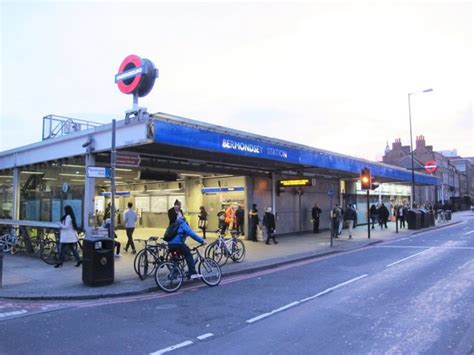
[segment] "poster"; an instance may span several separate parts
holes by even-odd
[[[168,207],[168,197],[166,196],[151,196],[151,212],[162,213],[166,213],[170,207]]]

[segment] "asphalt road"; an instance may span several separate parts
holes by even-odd
[[[70,302],[12,302],[13,313],[28,308],[27,316],[20,313],[0,319],[0,354],[49,354],[53,353],[142,354],[170,352],[178,354],[326,354],[397,353],[474,354],[474,218],[467,218],[463,223],[349,252],[310,260],[256,273],[227,278],[218,287],[210,288],[199,282],[190,284],[178,294],[167,295],[160,292],[146,295],[105,300]]]

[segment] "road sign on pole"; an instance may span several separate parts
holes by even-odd
[[[138,167],[140,166],[141,158],[139,154],[134,152],[117,152],[116,155],[116,164],[117,166],[126,167]]]
[[[89,178],[110,178],[111,176],[111,168],[105,167],[87,167],[87,169],[86,176]]]

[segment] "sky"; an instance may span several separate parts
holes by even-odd
[[[381,160],[386,144],[400,137],[404,146],[410,143],[408,97],[410,92],[413,136],[424,135],[427,143],[437,150],[457,149],[460,156],[474,156],[473,81],[473,8],[471,1],[329,2],[153,2],[37,1],[31,2],[1,0],[0,123],[0,152],[42,140],[42,117],[52,114],[105,123],[124,118],[124,112],[132,107],[132,96],[121,94],[113,80],[120,64],[129,53],[153,60],[160,73],[153,91],[139,102],[151,112],[162,112],[372,160]],[[421,93],[428,88],[434,89],[432,93]]]

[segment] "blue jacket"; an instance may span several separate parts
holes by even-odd
[[[178,218],[177,221],[179,224],[178,232],[176,236],[170,241],[169,240],[168,244],[185,244],[185,239],[186,241],[187,236],[189,236],[196,241],[202,244],[205,241],[198,235],[197,235],[185,221],[183,218]]]

